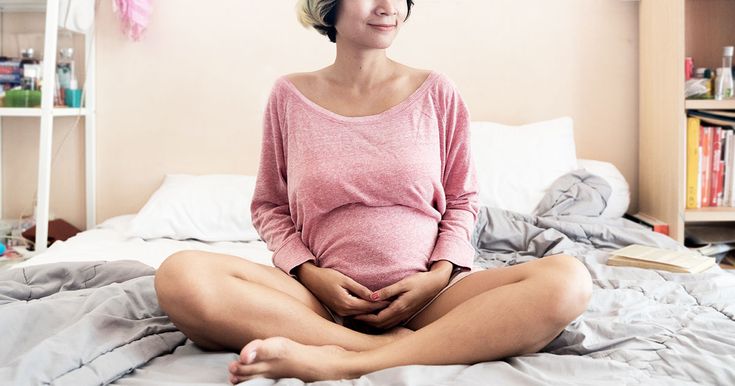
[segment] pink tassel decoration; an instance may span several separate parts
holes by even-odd
[[[118,14],[122,24],[123,33],[131,39],[138,42],[149,23],[152,10],[152,0],[113,0],[113,11]]]

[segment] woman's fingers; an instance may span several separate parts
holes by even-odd
[[[355,297],[349,296],[352,298],[347,301],[345,316],[349,316],[361,314],[370,313],[383,309],[389,306],[391,302],[384,301],[378,302],[366,301]]]
[[[376,291],[371,294],[370,299],[374,301],[383,300],[389,299],[408,291],[406,284],[402,280],[395,283],[389,286]]]
[[[371,296],[372,292],[366,287],[358,283],[349,277],[345,276],[343,287],[360,298],[366,301],[371,301]]]
[[[411,311],[404,307],[400,301],[394,301],[391,305],[377,314],[368,314],[358,315],[353,318],[379,328],[383,328],[392,327],[405,318],[406,318]]]

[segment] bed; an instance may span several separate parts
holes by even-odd
[[[594,289],[588,309],[539,353],[472,365],[430,366],[402,366],[369,373],[358,379],[314,383],[326,385],[476,385],[492,384],[515,385],[735,385],[735,276],[717,266],[698,274],[680,274],[635,268],[606,266],[611,250],[633,243],[683,250],[683,245],[621,217],[627,205],[627,186],[620,186],[621,175],[607,164],[595,161],[558,160],[553,181],[528,198],[534,202],[520,200],[517,193],[495,192],[483,201],[472,241],[477,251],[475,265],[486,269],[525,262],[558,253],[572,254],[583,262],[592,274]],[[237,356],[233,353],[202,351],[174,327],[158,307],[152,285],[154,271],[169,254],[186,248],[227,253],[271,266],[271,251],[248,229],[250,240],[228,241],[227,233],[247,225],[247,221],[210,232],[210,237],[190,237],[200,231],[181,218],[165,226],[156,222],[180,216],[182,209],[165,207],[178,200],[195,202],[193,211],[229,213],[243,202],[223,199],[228,189],[217,189],[217,196],[204,197],[214,178],[221,185],[224,177],[169,176],[139,213],[114,217],[66,241],[54,243],[46,252],[0,272],[0,328],[4,335],[0,347],[0,384],[27,385],[43,384],[66,385],[118,384],[123,385],[228,385],[227,364]],[[259,379],[243,383],[249,385],[304,385],[297,379]],[[473,138],[473,144],[508,129],[497,125],[476,125],[485,131]],[[479,168],[480,182],[492,185],[494,176]],[[228,180],[252,185],[252,177],[229,175]],[[553,122],[567,133],[566,122]],[[540,187],[529,186],[526,179],[525,193]]]

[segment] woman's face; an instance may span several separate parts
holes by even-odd
[[[337,43],[347,40],[367,48],[385,49],[389,47],[400,29],[405,19],[408,8],[406,0],[340,0],[335,27],[337,31]]]

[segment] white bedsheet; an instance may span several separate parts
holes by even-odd
[[[181,241],[162,238],[147,241],[137,237],[126,237],[124,233],[135,215],[123,215],[108,219],[93,229],[82,232],[65,241],[57,241],[46,251],[35,256],[26,261],[13,265],[13,268],[17,268],[49,263],[72,261],[90,261],[105,260],[109,261],[124,260],[136,260],[156,268],[169,256],[177,251],[191,249],[227,254],[242,257],[258,263],[273,266],[271,259],[272,252],[267,249],[266,243],[262,241],[244,242],[202,242],[193,240]]]

